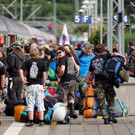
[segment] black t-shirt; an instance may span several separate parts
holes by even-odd
[[[92,59],[89,70],[90,72],[94,72],[95,76],[95,81],[102,81],[107,79],[103,76],[102,72],[103,73],[104,68],[105,64],[107,61],[107,60],[111,58],[111,54],[109,53],[105,54],[103,54],[97,55]]]
[[[24,71],[27,71],[27,76],[26,76],[28,83],[29,81],[28,85],[37,84],[41,84],[42,85],[43,72],[46,72],[47,71],[43,61],[39,59],[31,59],[25,62],[24,63],[22,67],[20,68]]]
[[[28,55],[24,55],[25,57],[25,61],[29,60],[30,58],[30,56]]]
[[[44,58],[40,58],[44,63],[46,70],[47,71],[49,67],[49,60],[47,55],[46,54]]]
[[[64,83],[62,82],[67,82],[73,80],[75,80],[76,79],[75,74],[75,68],[72,58],[67,55],[65,55],[65,56],[61,58],[58,64],[58,65],[60,68],[63,64],[65,67],[65,71],[62,77],[61,78],[61,82]]]

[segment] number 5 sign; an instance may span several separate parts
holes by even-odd
[[[77,24],[83,24],[81,23],[87,24],[91,24],[91,18],[93,17],[89,16],[74,16],[74,23]]]

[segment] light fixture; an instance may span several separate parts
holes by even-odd
[[[93,4],[97,3],[94,1],[89,2],[92,4]]]
[[[85,12],[84,9],[77,10],[81,13],[84,13]]]
[[[82,3],[82,4],[87,5],[90,3],[88,0],[84,0]]]
[[[81,7],[82,9],[86,9],[89,8],[85,5],[82,5]]]

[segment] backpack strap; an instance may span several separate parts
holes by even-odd
[[[81,53],[79,57],[78,56],[79,60],[84,54],[84,51],[81,51]]]

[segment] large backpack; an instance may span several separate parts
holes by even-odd
[[[56,79],[55,72],[54,70],[49,67],[48,69],[49,73],[49,76],[48,76],[50,80],[55,80]]]
[[[15,121],[19,121],[17,122],[21,121],[21,116],[23,112],[26,107],[26,105],[17,105],[19,106],[15,106],[14,109],[14,117]]]
[[[51,120],[54,109],[53,111],[53,107],[51,108],[49,108],[44,117],[44,120],[46,124],[49,124]]]
[[[122,68],[124,65],[124,61],[123,57],[119,56],[117,56],[110,58],[106,63],[104,69],[103,74],[107,79],[111,80],[115,83],[123,83],[124,81],[119,75],[119,71],[123,69]]]
[[[122,117],[129,115],[128,114],[128,109],[116,96],[115,98],[115,117],[123,116]]]
[[[18,105],[21,105],[23,103],[21,102],[14,101],[12,100],[6,99],[4,103],[6,104],[6,109],[5,107],[4,113],[8,116],[14,116],[14,107]]]
[[[84,100],[83,115],[83,117],[87,119],[88,118],[92,118],[96,116],[97,110],[97,101],[96,94],[94,88],[88,87],[88,89],[85,97]]]
[[[114,116],[117,117],[124,117],[128,115],[128,109],[120,100],[120,98],[119,100],[116,96],[114,99],[115,112]],[[98,110],[97,113],[97,117],[103,116],[102,115],[102,114],[100,110]],[[107,116],[108,115],[109,115],[108,105],[106,105]],[[99,109],[99,106],[98,107]]]

